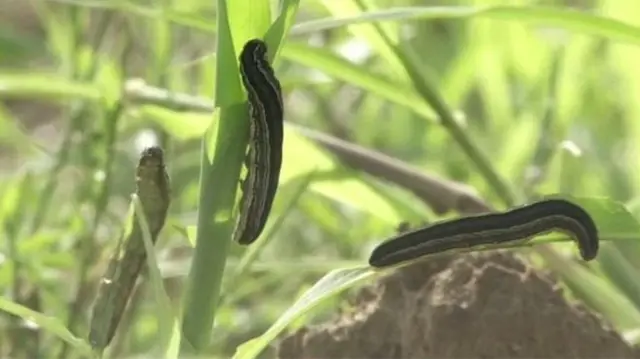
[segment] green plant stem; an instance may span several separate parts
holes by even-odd
[[[427,82],[423,75],[419,77],[413,76],[414,85],[419,93],[424,97],[438,115],[441,123],[472,163],[476,166],[480,173],[506,206],[511,207],[515,205],[517,201],[517,197],[512,189],[505,179],[501,177],[492,165],[488,157],[478,145],[465,132],[455,118],[452,112],[448,107],[444,100],[431,84]],[[405,50],[407,58],[407,68],[417,69],[415,57],[411,50]]]
[[[413,84],[418,92],[434,110],[438,116],[441,124],[450,134],[466,155],[476,166],[489,185],[497,194],[507,207],[511,207],[517,203],[517,196],[506,180],[501,177],[492,165],[488,157],[476,143],[465,132],[455,118],[453,113],[420,66],[414,51],[409,46],[401,47],[393,42],[379,23],[372,23],[378,33],[387,45],[394,50],[406,69]],[[359,6],[366,10],[366,6],[360,2]]]
[[[201,154],[200,194],[194,254],[184,294],[182,321],[183,338],[181,342],[181,352],[194,352],[202,355],[210,343],[215,316],[219,302],[219,295],[234,223],[234,208],[240,175],[248,143],[249,121],[246,101],[238,76],[239,71],[231,34],[227,7],[231,0],[218,0],[217,15],[218,25],[217,42],[218,56],[216,64],[216,106],[219,110],[218,117],[209,128],[203,139]]]
[[[245,132],[247,124],[237,120],[247,116],[245,103],[240,103],[221,110],[215,152],[213,162],[209,161],[209,139],[205,137],[203,141],[200,183],[200,194],[195,249],[185,295],[183,318],[183,329],[184,339],[198,352],[204,350],[210,341],[213,323],[219,300],[219,296],[226,259],[233,228],[232,213],[223,209],[233,209],[237,185],[246,146],[248,133],[241,138],[240,134]],[[183,351],[189,348],[183,345]]]

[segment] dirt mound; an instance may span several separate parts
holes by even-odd
[[[508,251],[489,252],[460,255],[415,264],[399,270],[360,292],[355,299],[355,308],[331,323],[300,330],[282,340],[278,347],[278,357],[283,359],[296,358],[454,358],[640,358],[640,350],[630,347],[597,316],[580,304],[568,303],[561,290],[550,276],[534,269]]]

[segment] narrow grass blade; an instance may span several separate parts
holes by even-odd
[[[571,290],[575,296],[591,307],[604,315],[617,329],[622,331],[636,328],[640,322],[640,313],[630,300],[617,290],[610,282],[594,273],[575,261],[568,260],[549,250],[543,250],[545,262],[552,270],[560,276],[562,280]]]
[[[256,358],[269,343],[275,339],[279,333],[283,331],[288,325],[327,299],[374,276],[375,273],[368,267],[356,267],[352,268],[338,269],[330,272],[318,281],[313,287],[308,290],[284,313],[280,317],[264,334],[245,343],[238,347],[238,348],[232,359],[251,359]]]
[[[51,100],[79,99],[96,100],[100,98],[101,94],[97,87],[92,85],[73,81],[63,78],[48,74],[35,74],[31,73],[17,74],[13,70],[11,74],[0,72],[0,99],[16,99],[21,98]]]
[[[291,30],[293,34],[313,33],[324,30],[362,23],[386,21],[401,21],[427,19],[462,19],[475,17],[509,21],[525,22],[538,25],[556,26],[582,33],[604,37],[630,43],[640,44],[640,27],[625,23],[621,21],[577,10],[557,7],[529,6],[491,6],[475,7],[461,6],[417,7],[398,7],[378,11],[366,12],[356,16],[340,18],[330,18],[300,23]]]
[[[237,55],[241,47],[249,38],[266,33],[270,18],[269,1],[229,0],[217,0],[217,16],[218,22],[217,41],[218,53],[216,59],[216,105],[219,109],[219,121],[214,122],[202,140],[201,161],[200,192],[195,250],[184,296],[183,331],[186,341],[192,346],[196,353],[204,351],[210,341],[213,324],[218,307],[220,287],[233,228],[235,195],[247,144],[249,128],[248,113],[245,102],[246,97],[240,83]]]
[[[316,172],[309,172],[308,174],[295,183],[296,187],[293,189],[288,201],[284,204],[284,208],[276,219],[265,229],[264,234],[257,239],[255,243],[246,250],[237,266],[235,267],[234,271],[226,282],[229,283],[237,283],[245,274],[265,247],[273,238],[284,221],[287,215],[291,212],[301,196],[313,180]],[[224,294],[225,298],[229,293]]]
[[[154,250],[154,246],[156,239],[151,231],[145,211],[144,205],[138,196],[134,195],[133,202],[135,206],[136,219],[138,219],[138,225],[142,230],[142,237],[147,257],[147,267],[155,298],[160,309],[159,316],[159,337],[158,341],[159,345],[158,352],[162,353],[162,357],[167,359],[172,358],[177,358],[179,353],[181,335],[178,317],[179,313],[175,311],[165,290],[157,259]]]
[[[26,321],[29,321],[34,323],[44,330],[53,334],[66,342],[74,348],[80,353],[88,357],[93,357],[91,346],[84,340],[73,335],[59,319],[32,310],[28,308],[10,301],[0,296],[0,310],[1,310],[19,317]]]

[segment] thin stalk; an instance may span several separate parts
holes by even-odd
[[[219,55],[216,64],[216,101],[219,116],[209,129],[203,139],[201,153],[200,193],[195,248],[184,296],[182,320],[183,337],[181,351],[194,351],[199,354],[204,353],[211,340],[214,320],[219,303],[219,295],[233,229],[235,197],[238,187],[238,182],[248,142],[249,122],[245,98],[239,79],[239,71],[231,34],[227,7],[231,0],[217,0],[217,47]]]
[[[415,88],[437,114],[442,125],[449,133],[465,154],[477,168],[489,185],[496,193],[506,206],[511,207],[517,203],[517,196],[506,180],[500,176],[485,153],[462,128],[456,119],[453,113],[433,84],[429,80],[428,76],[420,68],[415,52],[409,46],[401,47],[393,42],[379,23],[372,23],[378,33],[386,44],[393,49],[405,68]],[[361,2],[360,7],[367,8]]]
[[[183,318],[183,332],[187,343],[199,352],[206,348],[211,337],[213,323],[219,300],[220,289],[232,233],[233,215],[223,210],[234,208],[235,194],[247,139],[239,140],[237,136],[228,135],[240,132],[238,117],[246,116],[246,106],[242,103],[220,111],[220,121],[213,164],[208,160],[207,139],[203,139],[198,220],[195,249],[186,289]]]

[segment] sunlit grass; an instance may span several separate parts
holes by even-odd
[[[0,308],[15,315],[5,322],[0,354],[26,358],[47,352],[47,357],[76,357],[86,352],[87,313],[97,283],[120,232],[134,182],[135,138],[141,131],[154,130],[157,142],[165,148],[174,188],[170,219],[156,248],[160,268],[179,262],[179,276],[168,276],[135,297],[109,353],[114,356],[153,352],[169,334],[157,314],[167,301],[148,299],[163,287],[183,321],[183,353],[194,351],[225,357],[254,358],[292,322],[324,313],[315,306],[333,299],[342,291],[377,277],[365,264],[372,245],[394,233],[399,220],[415,222],[465,214],[464,208],[447,214],[417,198],[415,189],[343,165],[334,151],[320,144],[304,130],[314,129],[382,152],[447,182],[472,188],[474,198],[500,210],[554,192],[588,199],[605,241],[598,260],[585,266],[572,259],[571,243],[546,244],[539,258],[559,276],[575,295],[603,315],[621,332],[640,328],[638,223],[623,208],[626,203],[635,219],[639,193],[640,79],[635,74],[640,58],[640,7],[629,1],[601,1],[597,8],[581,11],[562,7],[534,7],[521,0],[518,5],[489,6],[480,0],[431,8],[416,0],[414,9],[391,0],[365,1],[286,1],[282,11],[274,1],[236,0],[174,2],[84,1],[56,0],[37,4],[42,37],[0,28],[0,124],[8,159],[0,183],[0,221],[3,225],[0,279],[4,294]],[[245,249],[230,241],[248,122],[235,60],[244,40],[264,35],[276,56],[275,69],[284,86],[286,110],[284,159],[280,187],[265,235],[255,248]],[[43,338],[36,346],[33,332],[13,329],[21,325],[18,316],[40,325]],[[365,50],[360,63],[342,54],[345,43]],[[37,138],[26,122],[34,119],[52,126]],[[130,87],[133,78],[141,78],[145,86]],[[470,195],[467,188],[457,187],[456,194]]]

